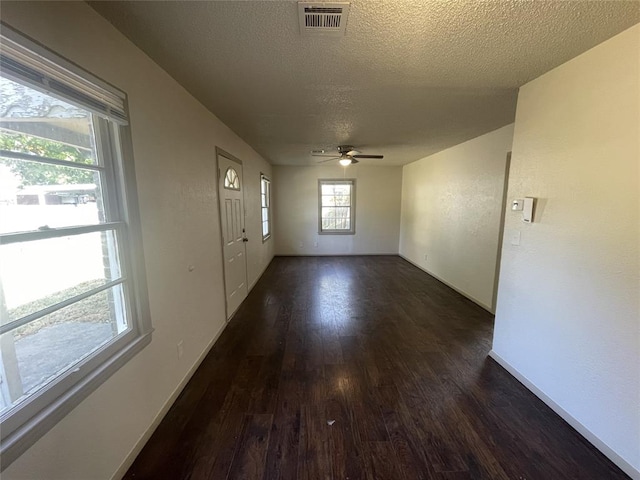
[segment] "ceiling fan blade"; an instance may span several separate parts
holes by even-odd
[[[336,157],[336,153],[326,154],[311,153],[310,155],[316,157]]]
[[[352,157],[351,163],[352,165],[355,164],[359,163],[359,161],[357,159],[353,158]]]
[[[352,156],[354,158],[364,158],[377,159],[381,159],[385,157],[382,155],[369,155],[357,154]]]
[[[355,155],[357,155],[361,152],[357,150],[351,150],[345,153],[347,154],[345,155],[353,157]]]
[[[333,160],[337,160],[341,157],[336,157],[334,156],[333,158],[329,158],[325,160],[320,160],[315,163],[325,163]]]

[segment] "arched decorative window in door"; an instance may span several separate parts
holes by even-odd
[[[233,168],[229,167],[225,174],[224,184],[224,188],[232,190],[240,190],[240,181],[237,172]]]

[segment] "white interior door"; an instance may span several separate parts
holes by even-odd
[[[242,172],[242,164],[220,153],[218,157],[219,179],[219,197],[221,226],[223,241],[224,269],[227,320],[231,317],[247,295],[246,250],[245,244],[247,240],[244,231],[243,181]]]

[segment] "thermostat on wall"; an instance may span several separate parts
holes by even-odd
[[[527,197],[524,199],[523,210],[523,221],[526,223],[532,223],[533,221],[534,199],[533,197]]]

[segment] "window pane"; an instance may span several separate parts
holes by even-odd
[[[335,207],[323,207],[322,210],[322,218],[335,218]]]
[[[3,324],[20,318],[80,294],[121,277],[115,231],[99,232],[5,245],[0,246],[0,273],[8,314],[6,319],[2,318]]]
[[[339,207],[347,207],[351,205],[351,197],[337,196],[330,197],[322,197],[322,205],[326,207],[334,206]]]
[[[233,168],[229,167],[226,172],[225,177],[224,184],[224,188],[235,190],[240,190],[240,182],[237,173]]]
[[[96,158],[91,112],[54,97],[8,79],[0,77],[0,91],[4,113],[0,121],[0,149],[87,164],[97,164]]]
[[[22,386],[22,396],[16,395],[10,407],[18,403],[27,396],[48,383],[54,378],[72,367],[89,354],[127,329],[124,317],[122,286],[118,285],[48,315],[4,335],[3,346],[14,345],[16,361],[9,365],[5,364],[7,374],[18,380],[17,384]]]
[[[270,235],[269,214],[269,205],[270,201],[269,197],[270,193],[270,183],[268,179],[261,175],[261,205],[262,209],[261,213],[262,225],[262,232],[263,240]]]
[[[350,228],[350,219],[348,218],[343,218],[339,219],[336,219],[336,229],[339,230],[349,230]]]
[[[38,53],[30,51],[32,43],[13,31],[7,44],[2,31],[3,68],[0,76],[13,75],[24,78],[27,85],[0,77],[0,265],[0,323],[10,321],[1,327],[12,329],[0,336],[0,410],[2,414],[2,457],[9,463],[16,458],[90,393],[150,342],[151,327],[144,267],[129,261],[140,246],[135,175],[132,168],[131,143],[125,94],[86,75],[81,68],[65,69],[67,64],[51,52],[38,46]],[[61,100],[27,86],[31,80],[43,91],[53,89],[72,100]],[[108,229],[109,233],[74,235],[70,233],[97,229]],[[58,227],[93,226],[61,232]],[[116,236],[119,243],[122,265],[116,251]],[[117,222],[117,226],[103,225],[109,221]],[[129,218],[136,222],[130,231]],[[92,115],[82,105],[97,113]]]
[[[338,218],[348,218],[350,214],[350,209],[347,207],[336,207],[334,210],[335,217]]]
[[[350,207],[322,207],[322,218],[350,218]]]
[[[322,206],[350,206],[350,196],[338,195],[334,195],[328,196],[322,195]]]
[[[100,176],[98,172],[82,169],[21,160],[0,158],[0,233],[31,231],[47,226],[53,228],[71,226],[96,224],[104,222],[105,218],[100,189]]]
[[[352,197],[353,185],[352,181],[320,181],[320,203],[321,231],[335,232],[339,232],[343,231],[350,232],[352,227],[351,218],[352,212],[351,208],[352,204]]]
[[[328,196],[329,195],[323,195],[322,198],[322,205],[325,206],[335,206],[336,204],[336,197],[332,195]]]
[[[351,185],[347,184],[328,184],[324,183],[322,186],[322,195],[350,195]]]
[[[335,219],[333,218],[323,218],[322,221],[322,229],[325,230],[333,230],[336,228]]]

